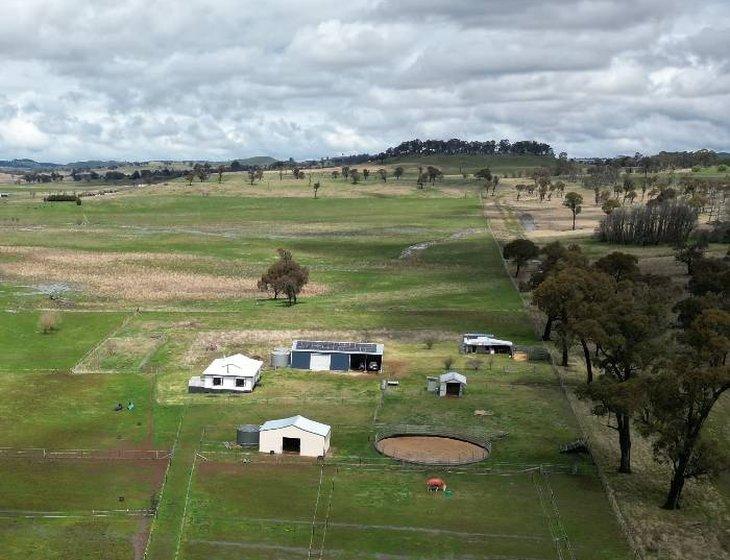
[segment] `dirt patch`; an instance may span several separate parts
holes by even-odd
[[[421,242],[408,247],[402,251],[399,257],[401,259],[409,259],[418,255],[419,253],[436,244],[448,241],[461,239],[481,233],[482,233],[482,230],[472,228],[460,230],[445,238],[437,240]]]
[[[5,246],[0,248],[0,257],[17,257],[0,261],[0,273],[34,284],[61,283],[74,286],[103,298],[138,302],[145,301],[216,300],[230,298],[255,297],[262,295],[257,288],[257,278],[250,271],[242,270],[233,263],[226,263],[209,258],[176,254],[89,252],[42,248]],[[189,270],[199,264],[232,268],[236,277]],[[303,296],[324,293],[324,286],[311,282],[303,291]]]
[[[480,446],[469,442],[441,436],[414,436],[397,436],[385,438],[379,441],[376,446],[381,453],[396,459],[414,463],[435,464],[464,464],[477,462],[486,459],[489,451]]]
[[[294,340],[333,340],[367,342],[382,342],[386,344],[386,352],[389,352],[388,343],[397,341],[422,343],[429,339],[442,340],[445,332],[421,331],[400,331],[396,333],[384,330],[358,331],[340,330],[336,331],[320,330],[248,330],[244,331],[205,331],[199,332],[182,358],[182,363],[186,365],[200,365],[224,353],[229,355],[238,352],[250,355],[267,356],[272,349],[278,347],[289,348]],[[407,370],[407,361],[389,358],[388,366],[397,368],[396,374]]]
[[[150,534],[152,519],[144,517],[138,521],[138,529],[132,538],[132,544],[134,552],[134,560],[142,560],[144,557],[145,550]]]
[[[581,213],[576,216],[576,229],[572,230],[572,212],[563,205],[564,198],[554,195],[551,200],[540,201],[536,195],[522,194],[519,201],[512,185],[505,184],[496,197],[488,196],[485,200],[485,214],[492,222],[492,226],[498,237],[513,237],[524,233],[529,239],[538,240],[545,238],[554,238],[592,235],[604,214],[599,205],[595,204],[593,192],[576,185],[569,185],[565,192],[573,190],[580,193],[584,200]]]

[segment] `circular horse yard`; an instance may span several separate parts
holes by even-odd
[[[454,465],[474,463],[486,459],[490,452],[488,442],[479,443],[455,436],[437,435],[398,434],[391,436],[384,437],[376,441],[375,446],[380,453],[398,460],[413,463],[436,465]]]

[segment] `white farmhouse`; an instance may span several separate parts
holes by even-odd
[[[259,452],[279,454],[284,453],[294,453],[302,456],[315,457],[324,456],[330,448],[331,426],[311,420],[299,415],[292,417],[268,421],[260,426],[259,439]]]
[[[215,359],[204,371],[201,376],[194,376],[189,381],[189,392],[193,393],[204,392],[249,392],[253,391],[261,376],[262,361],[250,358],[241,354],[236,354],[229,357]]]
[[[494,335],[483,333],[468,333],[463,335],[462,343],[459,350],[463,353],[504,354],[513,355],[513,350],[514,344],[510,341],[497,339]]]

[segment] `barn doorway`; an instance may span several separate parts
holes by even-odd
[[[301,442],[300,438],[295,438],[283,437],[282,449],[284,453],[292,453],[299,454],[301,450]]]
[[[461,384],[459,383],[455,383],[451,382],[453,383],[446,383],[446,395],[449,396],[460,396],[461,392]]]

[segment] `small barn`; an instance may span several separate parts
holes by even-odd
[[[188,386],[190,393],[228,392],[233,393],[252,392],[260,379],[263,362],[246,356],[242,354],[236,354],[229,357],[214,359],[209,366],[203,371],[202,375],[190,378]]]
[[[384,345],[375,343],[297,340],[292,343],[290,358],[290,364],[292,368],[316,371],[359,371],[376,373],[382,371]]]
[[[462,353],[497,354],[507,354],[512,356],[513,352],[513,343],[510,341],[497,339],[494,335],[483,333],[467,333],[463,335],[462,342],[460,349]]]
[[[259,435],[259,451],[264,453],[277,454],[288,453],[311,457],[325,456],[330,447],[331,426],[308,419],[302,416],[298,415],[292,417],[268,421],[260,426]]]
[[[438,394],[440,397],[449,396],[459,397],[463,396],[467,383],[467,378],[463,375],[452,371],[439,376],[439,389]]]

